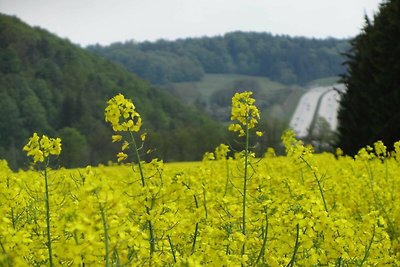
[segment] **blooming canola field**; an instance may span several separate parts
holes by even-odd
[[[0,162],[0,266],[272,266],[400,266],[400,142],[396,143],[393,151],[387,151],[383,142],[376,142],[374,146],[361,149],[355,158],[345,156],[338,150],[336,154],[314,154],[312,148],[295,139],[293,132],[287,132],[281,137],[286,149],[286,156],[276,156],[272,149],[267,149],[263,157],[257,159],[248,144],[250,138],[259,138],[263,133],[255,131],[259,115],[249,94],[234,95],[232,118],[236,122],[229,127],[243,139],[244,150],[233,153],[228,145],[221,144],[212,152],[206,153],[200,162],[165,163],[156,159],[146,162],[140,160],[140,147],[136,144],[144,141],[146,136],[140,133],[141,117],[131,102],[120,95],[107,102],[106,117],[117,134],[112,137],[113,141],[122,143],[121,151],[117,156],[119,162],[130,162],[75,169],[51,169],[47,163],[62,152],[60,139],[34,134],[23,149],[34,159],[31,170],[12,172],[5,161]]]
[[[202,266],[238,266],[243,265],[266,266],[367,266],[399,266],[400,197],[399,162],[396,158],[357,158],[341,157],[337,159],[331,154],[309,155],[312,168],[289,157],[275,157],[267,154],[265,158],[252,160],[248,191],[247,232],[244,236],[241,230],[242,212],[242,173],[240,159],[207,159],[202,162],[164,164],[158,161],[143,164],[149,186],[141,187],[137,167],[128,165],[88,167],[81,169],[49,171],[50,206],[53,253],[56,264],[62,266],[101,266],[107,262],[120,266]],[[0,227],[1,256],[0,261],[2,266],[39,266],[47,262],[46,229],[44,206],[43,178],[40,173],[29,171],[11,172],[3,160],[1,164],[0,207],[2,216]],[[147,222],[151,219],[155,237],[154,252],[151,256]],[[315,178],[315,172],[320,179],[328,212],[324,207],[324,203]],[[246,253],[241,255],[242,245],[246,244]]]

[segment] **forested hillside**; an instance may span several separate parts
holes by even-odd
[[[0,158],[6,158],[12,167],[21,167],[26,160],[22,155],[22,146],[33,132],[44,133],[51,136],[60,136],[63,141],[63,151],[60,164],[64,166],[81,166],[106,162],[112,158],[118,148],[111,143],[112,132],[104,122],[104,108],[109,98],[120,92],[133,99],[144,121],[144,127],[149,133],[145,149],[154,147],[158,149],[150,156],[170,160],[191,160],[200,158],[204,151],[214,148],[222,139],[223,132],[213,121],[201,114],[184,106],[177,100],[134,75],[122,67],[97,56],[39,28],[32,28],[18,19],[0,14],[0,108]]]
[[[267,33],[245,32],[232,32],[222,36],[181,39],[174,41],[161,40],[154,42],[144,42],[138,43],[133,41],[118,43],[103,47],[99,45],[89,46],[87,49],[121,64],[131,71],[155,84],[164,84],[172,82],[193,81],[200,80],[205,73],[219,73],[240,74],[266,77],[271,80],[287,84],[298,84],[302,85],[316,79],[341,75],[344,71],[342,64],[344,60],[342,54],[348,50],[349,46],[348,40],[328,39],[310,39],[302,37],[276,36]]]

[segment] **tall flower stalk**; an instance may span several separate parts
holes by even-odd
[[[23,149],[23,150],[27,152],[27,155],[33,157],[33,164],[37,166],[38,163],[43,163],[43,175],[45,182],[45,197],[46,219],[47,245],[49,257],[49,265],[50,267],[54,266],[53,262],[51,233],[50,210],[48,174],[49,160],[50,155],[58,156],[61,152],[61,138],[50,138],[44,135],[40,138],[35,132]],[[37,167],[39,170],[41,168]]]
[[[247,186],[249,177],[248,173],[249,161],[249,145],[250,129],[253,129],[257,124],[260,117],[258,108],[255,105],[255,99],[251,98],[252,92],[246,92],[241,93],[237,93],[233,96],[232,101],[231,121],[237,121],[229,126],[229,130],[238,133],[239,137],[245,137],[244,150],[244,174],[243,181],[242,204],[242,233],[245,237],[247,235],[246,216]],[[242,255],[246,254],[245,253],[245,242],[242,248]],[[260,132],[255,133],[260,136],[263,134]]]
[[[129,132],[130,142],[124,141],[122,145],[122,151],[117,154],[118,162],[124,160],[129,156],[124,151],[128,149],[132,145],[132,149],[133,153],[136,158],[139,170],[140,178],[142,187],[146,188],[146,183],[139,151],[140,149],[137,145],[134,134],[139,132],[142,124],[142,120],[140,114],[136,111],[136,107],[130,99],[126,99],[122,94],[118,94],[107,102],[108,105],[105,110],[105,120],[110,123],[115,132]],[[155,252],[155,236],[152,221],[148,218],[147,223],[150,235],[149,239],[150,251],[150,257]],[[117,142],[123,139],[121,135],[112,135],[112,142]],[[146,214],[150,215],[151,208],[146,205]],[[145,138],[145,134],[144,133],[140,137],[143,142]],[[132,168],[134,168],[134,164],[132,161]]]

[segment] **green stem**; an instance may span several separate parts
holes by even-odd
[[[296,256],[299,246],[299,224],[296,224],[296,237],[294,249],[292,257],[290,261],[287,266],[287,267],[291,267],[294,266],[294,265],[296,261]]]
[[[226,166],[226,178],[225,189],[224,194],[223,196],[225,197],[227,193],[228,189],[229,179],[229,163],[227,159],[225,160]]]
[[[245,131],[245,155],[244,172],[243,191],[243,195],[242,212],[243,210],[242,219],[242,233],[245,237],[247,233],[246,228],[246,206],[247,188],[247,184],[248,164],[248,158],[249,150],[248,152],[249,142],[249,130],[248,123],[246,120]],[[245,253],[245,244],[244,242],[242,249],[242,257]]]
[[[141,162],[140,154],[139,154],[136,142],[132,132],[129,132],[130,134],[131,139],[134,146],[134,150],[138,163],[139,170],[142,184],[143,187],[145,187],[145,180],[142,167]]]
[[[14,216],[14,210],[15,209],[11,208],[11,216],[13,228],[14,230],[16,227],[16,220]]]
[[[50,213],[49,196],[48,183],[47,164],[46,164],[44,169],[45,187],[45,198],[46,212],[46,216],[47,236],[47,242],[49,257],[49,263],[50,267],[53,267],[52,248],[51,236],[50,225]]]
[[[373,232],[372,236],[367,248],[366,249],[364,256],[364,257],[360,263],[359,266],[361,267],[367,259],[369,255],[370,250],[375,236],[375,226],[374,224]]]
[[[268,233],[268,225],[269,227],[268,220],[268,216],[266,213],[265,217],[266,223],[265,229],[265,233],[262,246],[260,252],[256,261],[256,263],[257,265],[259,261],[264,254],[265,253],[265,249],[267,241]]]
[[[150,235],[149,244],[150,242],[150,255],[152,255],[154,253],[155,249],[155,239],[153,226],[151,221],[150,219],[146,222],[148,222],[148,224]],[[150,214],[150,208],[148,207],[146,207],[146,211],[149,216]]]
[[[134,146],[134,150],[138,163],[139,170],[141,179],[142,187],[144,187],[146,186],[145,182],[145,178],[143,172],[143,170],[141,162],[140,154],[139,154],[136,142],[132,132],[130,130],[130,135],[132,142],[132,143]],[[149,244],[150,242],[150,256],[151,254],[151,257],[155,250],[155,238],[153,226],[151,220],[147,220],[150,234]],[[150,207],[146,207],[146,211],[147,215],[150,215]]]
[[[202,187],[203,191],[203,204],[205,211],[205,217],[207,220],[208,216],[207,201],[206,196],[206,192],[204,184],[203,185],[203,189]]]
[[[195,250],[196,240],[197,242],[198,228],[199,224],[200,223],[196,222],[194,235],[193,240],[191,252],[191,254],[193,254]],[[196,195],[194,195],[195,203],[197,209],[199,208],[197,199]]]
[[[317,175],[310,164],[301,156],[300,158],[303,160],[313,173],[313,175],[317,183],[321,197],[323,201],[325,211],[328,213],[328,210],[326,201],[324,195],[323,189],[319,179]]]
[[[173,244],[169,235],[167,235],[167,236],[171,250],[174,260],[175,264],[176,262],[176,257],[174,248]]]
[[[108,229],[108,225],[106,219],[105,210],[104,212],[104,207],[100,204],[99,203],[100,208],[103,225],[104,234],[105,238],[105,243],[106,263],[106,267],[110,266],[109,261],[109,244]]]

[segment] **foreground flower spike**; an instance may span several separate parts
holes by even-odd
[[[231,131],[239,133],[239,137],[245,137],[244,149],[243,153],[244,157],[243,182],[242,201],[242,221],[241,230],[243,237],[247,237],[247,211],[247,189],[249,177],[248,169],[249,165],[249,156],[251,157],[252,154],[249,150],[249,130],[255,127],[258,122],[260,118],[259,110],[255,105],[255,99],[251,97],[252,92],[245,91],[241,93],[236,93],[232,98],[232,103],[231,120],[237,122],[230,125],[228,129]],[[241,251],[241,255],[243,258],[247,257],[246,252],[246,242],[243,243]],[[260,132],[256,132],[257,137],[263,134]]]
[[[122,94],[118,94],[107,102],[108,105],[105,110],[105,121],[110,123],[114,131],[126,131],[137,132],[141,129],[142,121],[140,114],[136,110],[135,106],[130,99],[126,99]]]
[[[45,199],[44,197],[46,212],[46,222],[47,242],[46,244],[49,256],[49,266],[52,267],[54,266],[53,261],[52,242],[51,233],[51,224],[50,201],[49,202],[50,195],[49,191],[48,174],[48,170],[49,163],[48,159],[49,155],[53,155],[58,156],[61,152],[61,138],[50,138],[45,135],[39,137],[37,133],[34,133],[27,143],[22,149],[27,152],[27,155],[33,157],[34,165],[38,162],[42,162],[44,163],[42,175],[43,175],[45,182]]]
[[[105,110],[105,121],[110,123],[115,132],[129,132],[130,141],[124,140],[122,135],[112,135],[112,142],[119,142],[123,140],[121,150],[117,155],[117,161],[120,162],[125,160],[128,158],[128,154],[121,151],[131,150],[136,157],[142,188],[148,187],[144,173],[141,159],[139,151],[142,148],[138,146],[133,133],[139,133],[142,123],[141,116],[137,111],[133,103],[130,99],[126,99],[122,94],[118,94],[107,102],[108,105]],[[151,219],[151,207],[146,205],[146,216],[149,218],[145,221],[149,230],[149,247],[151,258],[156,249],[156,240],[153,222]],[[146,137],[146,133],[142,133],[139,137],[142,142],[144,142]],[[134,162],[132,162],[132,169],[134,169]],[[148,201],[147,196],[144,201]]]
[[[232,104],[231,119],[232,121],[236,120],[238,123],[231,124],[229,127],[229,130],[235,132],[239,132],[239,136],[245,136],[246,129],[250,129],[254,128],[260,118],[259,112],[258,108],[254,105],[255,99],[251,97],[252,92],[245,91],[241,93],[235,93],[232,99]]]
[[[34,163],[41,162],[42,162],[50,155],[59,155],[61,152],[61,139],[59,138],[50,138],[45,135],[41,137],[39,137],[37,133],[34,133],[32,137],[30,138],[28,142],[23,148],[23,150],[27,152],[27,155],[33,157],[33,159]]]

